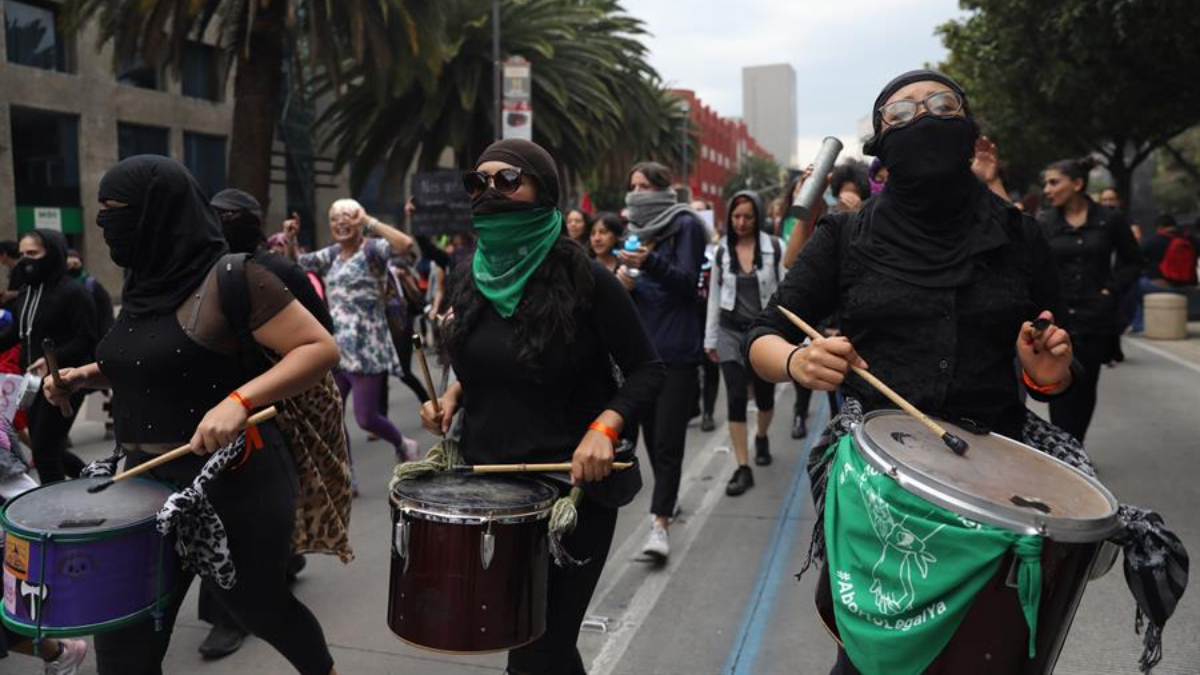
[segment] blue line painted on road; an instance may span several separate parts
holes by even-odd
[[[808,502],[806,458],[824,427],[829,410],[827,396],[819,395],[818,407],[808,439],[794,469],[789,490],[784,498],[770,542],[766,550],[753,588],[732,647],[722,671],[723,675],[751,675],[773,611],[778,588],[782,580],[792,576],[785,572],[801,516]]]

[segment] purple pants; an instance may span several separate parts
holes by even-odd
[[[387,373],[371,374],[354,373],[341,370],[334,370],[334,377],[344,404],[349,394],[353,392],[354,411],[357,423],[361,429],[375,434],[393,445],[399,453],[403,453],[403,435],[390,421],[387,417],[378,411],[382,389],[387,377]]]

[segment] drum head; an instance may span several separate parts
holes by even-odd
[[[400,481],[393,490],[393,501],[401,505],[449,515],[500,515],[523,514],[548,510],[558,496],[558,491],[547,483],[528,477],[445,472],[410,480]]]
[[[949,423],[938,421],[950,432],[966,440],[970,447],[964,457],[955,454],[931,431],[914,418],[900,411],[875,411],[854,430],[860,452],[874,468],[892,476],[906,490],[966,518],[1026,534],[1039,534],[1062,542],[1091,542],[1105,539],[1119,528],[1116,500],[1102,484],[1057,459],[1011,439],[995,434],[977,435]]]
[[[92,535],[142,523],[151,520],[173,491],[170,487],[147,479],[135,478],[120,481],[95,494],[88,493],[88,488],[108,480],[104,478],[81,478],[50,484],[25,493],[13,500],[4,510],[5,525],[36,533],[45,533],[66,536]]]

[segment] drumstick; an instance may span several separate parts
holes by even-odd
[[[461,465],[457,465],[451,468],[452,471],[460,473],[511,473],[534,472],[566,472],[571,470],[571,463],[566,462],[562,463],[524,464]],[[633,462],[614,462],[611,467],[615,470],[624,470],[633,466]]]
[[[418,333],[414,333],[412,337],[413,344],[424,379],[436,415],[440,416],[442,411],[438,397],[424,352],[422,336]]]
[[[54,341],[49,338],[45,338],[42,343],[45,361],[56,388],[64,391],[68,390],[60,375],[56,352],[56,347]],[[68,399],[59,405],[60,410],[64,417],[69,417],[73,415],[73,407]]]
[[[965,440],[949,432],[910,403],[867,370],[851,365],[853,372],[862,378],[896,405],[915,418],[931,430],[953,451],[959,455],[964,455],[969,446]],[[820,340],[824,337],[798,316],[782,306],[776,307],[784,316],[813,340]]]
[[[101,492],[117,482],[133,477],[184,456],[192,452],[191,444],[186,444],[114,476],[108,480],[89,487],[87,491],[93,494]],[[247,421],[243,429],[253,426],[274,418],[277,414],[277,408],[271,406],[251,416]]]

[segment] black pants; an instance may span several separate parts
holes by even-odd
[[[42,484],[46,484],[61,481],[69,477],[73,478],[78,477],[84,465],[83,461],[65,448],[70,430],[84,400],[84,394],[80,392],[71,397],[73,411],[70,417],[64,416],[59,408],[52,405],[39,393],[28,412],[28,423],[32,445],[32,457]]]
[[[668,518],[673,515],[678,497],[686,439],[687,428],[698,394],[698,370],[694,364],[668,365],[664,385],[656,401],[643,417],[642,429],[644,442],[650,459],[655,481],[652,499],[651,511],[654,515]]]
[[[1112,356],[1112,336],[1108,334],[1081,334],[1072,336],[1072,340],[1075,356],[1083,367],[1084,375],[1080,381],[1074,382],[1070,390],[1066,394],[1051,401],[1049,407],[1052,423],[1070,434],[1082,443],[1083,442],[1097,403],[1098,380],[1103,366]]]
[[[756,404],[759,410],[765,412],[773,410],[775,399],[775,385],[763,380],[749,368],[734,361],[729,361],[719,364],[726,383],[727,407],[727,417],[729,422],[747,422],[748,388],[753,385]]]
[[[512,675],[587,675],[576,645],[581,624],[591,600],[609,552],[614,534],[618,510],[604,507],[584,496],[578,508],[578,523],[576,529],[564,539],[564,545],[574,558],[589,561],[581,566],[560,568],[550,560],[548,587],[547,630],[542,637],[530,644],[509,652],[507,672]]]
[[[414,349],[411,338],[412,331],[397,327],[393,327],[389,321],[389,332],[400,363],[401,373],[399,379],[411,389],[421,403],[428,401],[430,397],[420,379],[412,371],[412,358]],[[385,380],[380,399],[380,407],[379,412],[386,417],[388,413],[389,389],[387,380]]]
[[[268,423],[259,427],[267,446],[255,452],[238,470],[225,473],[208,484],[207,495],[226,529],[237,576],[235,586],[227,591],[213,585],[216,598],[242,626],[274,647],[303,675],[327,675],[334,665],[321,626],[308,608],[297,600],[286,585],[286,567],[291,554],[291,538],[298,487],[293,461],[277,428]],[[99,675],[162,675],[161,665],[180,606],[195,576],[179,569],[177,587],[165,612],[163,630],[156,633],[151,619],[94,637]],[[208,457],[188,456],[149,472],[154,478],[176,485],[189,484]],[[150,459],[146,454],[133,453],[127,461],[127,468]]]
[[[716,401],[719,392],[720,376],[721,369],[718,364],[706,359],[701,366],[702,382],[702,387],[701,400],[703,413],[711,417],[714,413]]]

